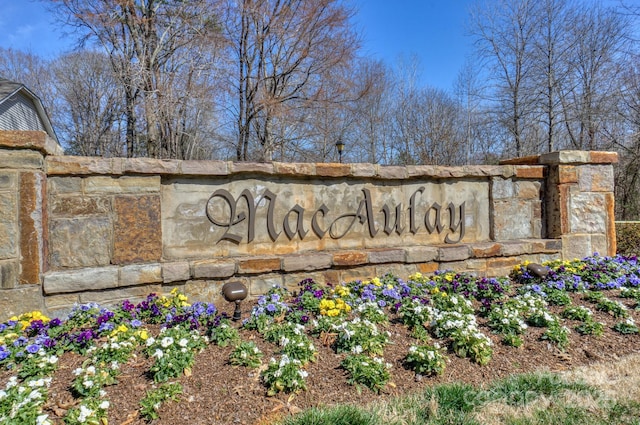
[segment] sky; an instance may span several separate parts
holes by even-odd
[[[392,66],[415,55],[420,63],[420,83],[445,90],[451,90],[458,73],[471,50],[471,39],[465,36],[468,8],[473,0],[354,0],[357,11],[354,22],[362,37],[362,55],[382,60]],[[62,32],[54,23],[43,2],[31,0],[0,0],[0,47],[17,49],[30,52],[49,59],[73,47],[71,38],[65,38]]]

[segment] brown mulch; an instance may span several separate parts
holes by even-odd
[[[503,345],[499,335],[494,334],[479,320],[483,332],[491,337],[494,343],[494,355],[488,366],[481,366],[448,353],[449,362],[444,373],[437,377],[418,377],[402,365],[409,346],[416,343],[406,328],[391,317],[391,322],[387,329],[391,334],[392,343],[385,348],[384,359],[393,365],[391,372],[392,381],[381,395],[364,388],[360,391],[347,384],[346,375],[339,365],[343,357],[317,339],[313,341],[319,352],[318,360],[308,365],[307,391],[293,395],[283,394],[267,398],[265,386],[260,382],[259,371],[229,365],[228,360],[232,347],[209,346],[198,355],[191,375],[178,379],[184,390],[178,401],[165,403],[160,410],[160,419],[152,423],[170,425],[199,424],[227,424],[266,425],[279,416],[315,406],[328,406],[347,403],[362,406],[373,402],[413,393],[432,385],[451,382],[462,382],[481,385],[511,374],[535,371],[561,371],[602,360],[613,361],[617,358],[640,351],[640,335],[620,335],[611,329],[616,320],[605,313],[596,311],[593,305],[581,300],[579,295],[573,294],[575,304],[586,305],[594,311],[595,319],[606,324],[605,333],[602,337],[583,336],[572,330],[569,347],[564,353],[540,338],[545,329],[530,327],[525,334],[523,347],[515,348]],[[138,416],[139,402],[146,391],[154,388],[153,381],[147,376],[151,361],[140,355],[122,367],[118,385],[106,387],[110,403],[108,423],[112,425],[129,425],[146,423]],[[81,365],[83,358],[68,352],[61,358],[50,389],[46,412],[55,423],[63,424],[61,417],[76,401],[70,391],[70,384],[74,377],[72,371]],[[253,340],[264,353],[263,364],[277,354],[277,347],[264,341],[256,332],[240,330],[242,340]],[[640,311],[631,310],[635,303],[627,299],[616,298],[612,293],[606,293],[609,298],[621,301],[630,308],[630,312],[636,321],[640,324]],[[4,388],[10,373],[3,370],[0,374],[0,388]],[[559,313],[563,307],[550,307],[551,312]],[[566,324],[572,328],[578,323],[566,320]]]

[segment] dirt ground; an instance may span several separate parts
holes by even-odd
[[[182,376],[179,380],[185,390],[177,402],[168,402],[161,407],[159,419],[154,424],[176,425],[191,424],[227,424],[266,425],[280,415],[291,413],[314,406],[326,406],[351,403],[362,406],[376,401],[412,393],[435,384],[457,381],[480,385],[511,374],[534,371],[564,371],[604,360],[615,362],[630,354],[640,352],[640,335],[620,335],[611,329],[615,319],[605,313],[594,311],[594,318],[606,324],[605,334],[601,337],[583,336],[572,330],[570,337],[570,344],[565,352],[558,351],[556,347],[540,339],[544,329],[530,327],[524,338],[525,344],[519,348],[502,345],[499,335],[492,334],[480,318],[481,330],[494,341],[494,355],[488,366],[481,366],[449,353],[446,371],[439,377],[418,377],[402,364],[410,345],[417,343],[393,315],[387,329],[390,333],[392,343],[385,348],[384,359],[392,365],[391,382],[380,395],[363,388],[361,392],[347,384],[346,374],[339,365],[343,355],[338,355],[330,348],[315,338],[314,343],[319,351],[318,361],[308,365],[307,391],[293,395],[281,394],[274,397],[266,397],[266,389],[260,381],[259,371],[229,365],[228,360],[232,347],[209,346],[197,356],[191,376]],[[108,424],[128,425],[145,423],[138,415],[139,401],[154,385],[147,375],[151,361],[141,355],[122,366],[117,385],[106,387],[110,404]],[[74,377],[72,371],[81,365],[83,357],[69,353],[62,356],[49,391],[49,399],[45,408],[51,419],[61,424],[64,413],[77,402],[70,393],[70,385]],[[277,347],[264,341],[256,332],[240,330],[242,339],[255,341],[264,354],[263,365],[277,353]],[[10,374],[4,370],[0,375],[0,388],[4,386]],[[613,297],[608,293],[609,298],[621,301],[631,308],[630,300]],[[640,323],[640,311],[630,311],[635,320]],[[574,304],[589,305],[574,295]],[[551,307],[552,312],[559,313],[561,308]],[[571,328],[578,322],[565,321]]]

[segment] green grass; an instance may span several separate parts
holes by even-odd
[[[494,424],[517,425],[554,425],[559,424],[574,425],[640,425],[640,401],[627,400],[622,397],[615,400],[607,399],[597,387],[574,381],[566,380],[557,374],[545,373],[518,374],[493,382],[485,388],[459,383],[437,385],[426,389],[420,393],[409,395],[386,402],[359,407],[343,406],[328,408],[314,408],[281,420],[278,425],[482,425]]]

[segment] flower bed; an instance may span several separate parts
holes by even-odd
[[[635,258],[593,256],[582,260],[545,263],[547,274],[544,278],[533,274],[526,263],[517,266],[509,278],[479,278],[467,273],[441,272],[432,276],[414,275],[405,280],[390,275],[336,285],[321,285],[309,279],[301,282],[294,294],[276,287],[260,298],[239,330],[270,345],[270,356],[266,356],[254,341],[245,341],[236,326],[212,304],[190,303],[176,288],[168,296],[149,295],[145,301],[136,305],[126,301],[112,311],[94,304],[79,305],[64,319],[49,319],[34,311],[0,324],[0,368],[8,370],[0,388],[0,424],[48,424],[60,419],[67,424],[97,424],[107,418],[113,402],[107,390],[122,381],[122,367],[143,361],[148,365],[146,375],[154,388],[139,399],[139,416],[147,420],[156,419],[162,403],[180,397],[182,378],[191,376],[198,353],[209,347],[229,347],[228,362],[258,378],[265,395],[295,394],[307,390],[311,364],[327,360],[319,356],[320,349],[337,355],[344,380],[361,391],[384,392],[392,383],[398,366],[384,360],[395,341],[389,329],[400,323],[409,331],[413,342],[403,353],[402,366],[419,378],[444,374],[452,357],[464,358],[480,366],[492,364],[498,345],[522,347],[527,336],[538,330],[539,338],[560,352],[569,348],[572,333],[595,338],[607,329],[632,339],[639,332],[633,317],[640,300],[640,272]],[[47,405],[48,390],[56,376],[59,359],[64,356],[78,356],[79,367],[74,369],[70,388],[74,398],[63,410]],[[596,319],[595,313],[612,317],[608,325]]]

